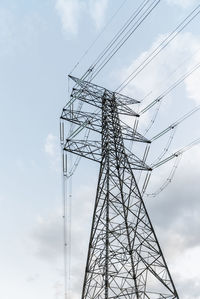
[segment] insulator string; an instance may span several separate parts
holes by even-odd
[[[144,136],[148,133],[156,121],[156,119],[160,110],[161,104],[161,100],[159,103],[158,101],[158,106],[156,108],[152,118],[151,119],[148,126],[147,127],[144,132]]]
[[[161,192],[165,190],[172,181],[174,178],[180,162],[182,155],[178,155],[180,156],[177,156],[171,170],[169,175],[162,185],[154,192],[152,193],[146,193],[146,191],[148,184],[146,187],[144,191],[144,194],[148,197],[155,197],[161,193]]]
[[[63,220],[63,255],[64,261],[63,259],[64,265],[64,297],[65,299],[69,299],[68,295],[68,271],[67,267],[68,261],[68,241],[67,222],[67,198],[68,194],[67,183],[67,178],[65,174],[65,171],[67,171],[67,169],[66,154],[63,149],[64,148],[61,148],[62,156],[62,186],[63,206],[63,216],[62,214]]]
[[[176,128],[178,127],[176,127],[172,130],[166,145],[163,150],[160,154],[155,160],[152,164],[153,165],[159,162],[160,160],[161,162],[161,159],[165,157],[166,153],[168,152],[174,138],[176,132]]]

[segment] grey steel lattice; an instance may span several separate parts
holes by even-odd
[[[98,110],[94,112],[73,111],[68,104],[63,110],[61,118],[81,127],[77,134],[86,128],[100,135],[100,140],[78,140],[69,136],[62,145],[64,150],[100,163],[100,167],[92,226],[82,294],[82,299],[144,299],[179,298],[160,247],[152,225],[133,173],[133,169],[147,170],[151,169],[145,163],[125,148],[124,140],[132,138],[136,142],[149,142],[147,139],[120,121],[119,114],[124,114],[139,117],[128,105],[138,102],[137,101],[82,80],[72,77],[76,84],[71,96],[71,104],[76,100],[95,106]]]

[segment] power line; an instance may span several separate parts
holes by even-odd
[[[134,10],[131,16],[125,23],[122,27],[105,48],[98,56],[92,64],[88,69],[83,75],[81,78],[82,80],[86,80],[92,73],[98,62],[106,55],[109,50],[117,41],[120,37],[126,30],[135,19],[142,10],[151,0],[144,0],[138,7],[136,10]],[[88,80],[91,81],[92,81],[92,77]]]
[[[171,145],[175,135],[176,131],[176,127],[177,129],[176,125],[171,132],[171,133],[164,148],[160,154],[155,160],[152,164],[152,165],[159,162],[164,157],[168,151]]]
[[[156,237],[133,173],[133,169],[149,171],[151,168],[146,165],[146,161],[150,147],[149,140],[144,141],[147,145],[142,161],[134,153],[129,153],[124,143],[125,137],[123,130],[123,124],[119,116],[120,106],[123,101],[117,101],[117,93],[111,92],[104,88],[77,79],[79,87],[78,93],[72,91],[72,98],[69,102],[70,118],[65,120],[70,121],[69,135],[64,136],[63,126],[61,123],[61,143],[63,151],[70,151],[70,170],[67,169],[66,156],[63,155],[64,194],[63,203],[64,233],[64,245],[65,297],[70,296],[70,287],[71,219],[72,176],[80,160],[79,156],[72,164],[71,153],[100,163],[100,168],[94,214],[91,233],[82,297],[87,298],[89,293],[93,297],[100,295],[99,288],[105,293],[105,298],[109,297],[109,287],[117,297],[122,297],[128,294],[139,297],[142,292],[145,297],[156,296],[179,298],[170,275],[168,268]],[[78,114],[78,123],[74,121],[74,101],[78,101],[78,112],[82,109],[82,101],[95,106],[98,111],[98,117],[95,124],[100,127],[99,133],[101,134],[100,140],[88,140],[89,131],[98,132],[95,126],[88,129],[87,125],[91,123],[90,115],[95,115],[87,111],[83,112],[86,120],[82,121]],[[132,27],[92,74],[92,68],[85,73],[84,78],[91,76],[90,81],[95,78],[101,70],[134,32]],[[157,103],[161,104],[162,99],[186,78],[200,67],[200,63],[169,87],[154,101],[140,113],[145,112]],[[200,141],[200,138],[161,161],[160,155],[157,163],[152,164],[152,169],[156,168],[171,160],[180,156]],[[155,0],[138,19],[135,23],[135,31],[161,0]],[[154,141],[175,127],[195,112],[192,112],[184,116],[164,131],[160,133],[159,137],[154,136]],[[159,291],[157,286],[154,291],[148,291],[148,283],[151,288],[152,273],[158,283],[162,283]],[[144,193],[148,185],[152,173],[148,172],[141,192]],[[110,263],[114,270],[112,277],[114,284],[110,286],[109,277]],[[167,181],[170,182],[174,175],[177,166],[172,169]],[[111,244],[109,238],[114,236],[117,241],[117,248],[115,243]],[[124,105],[129,112],[130,97]],[[134,286],[130,290],[129,279],[133,279]],[[70,176],[69,186],[65,190],[65,183]],[[81,140],[71,139],[81,134]],[[102,280],[102,268],[104,272],[105,279]],[[135,131],[132,132],[141,136],[143,141],[144,137]],[[139,256],[139,260],[134,255],[135,251]],[[82,130],[86,130],[86,135],[82,134]],[[72,130],[75,122],[76,130]],[[168,143],[170,147],[172,136]],[[130,258],[124,261],[124,256]],[[161,187],[162,191],[167,183]],[[102,222],[104,233],[102,236]],[[134,126],[137,130],[137,121]],[[126,241],[123,245],[122,239]],[[142,2],[148,3],[150,0]],[[67,203],[69,205],[66,212]],[[128,113],[126,115],[133,115]]]
[[[171,130],[173,130],[180,124],[186,120],[195,113],[200,110],[200,105],[197,106],[190,111],[185,114],[175,122],[173,123],[161,132],[157,134],[153,137],[151,138],[151,142],[152,142],[163,136],[163,135],[167,133]]]
[[[197,63],[193,68],[182,76],[173,84],[168,88],[159,96],[153,101],[143,109],[140,112],[140,114],[142,114],[146,112],[150,109],[156,104],[163,100],[163,98],[167,95],[174,89],[179,85],[187,78],[193,74],[194,72],[200,68],[200,63]]]
[[[147,134],[154,123],[159,111],[162,99],[170,92],[182,82],[199,68],[200,68],[200,63],[198,63],[195,67],[180,78],[172,85],[166,90],[155,100],[142,110],[140,113],[141,114],[145,113],[145,112],[151,108],[157,103],[159,103],[159,107],[157,108],[155,112],[154,117],[151,122],[149,126],[145,131],[145,134]],[[174,127],[186,119],[194,113],[200,109],[200,106],[198,106],[189,112],[180,119],[177,122],[170,126],[170,127],[174,126]],[[74,164],[68,174],[69,176],[73,175],[80,161],[80,159],[78,156]],[[89,134],[89,130],[88,130],[85,135],[84,140],[87,141]],[[156,139],[157,139],[156,136],[154,136],[152,141]],[[71,126],[73,125],[72,123]]]
[[[159,96],[162,98],[169,94],[169,93],[179,85],[187,78],[193,74],[194,72],[200,68],[200,63],[199,63],[195,65],[193,69],[185,74],[171,86],[163,93]]]
[[[124,143],[124,139],[123,128],[120,122],[119,113],[124,111],[122,107],[122,100],[117,100],[117,94],[99,86],[81,80],[77,80],[79,87],[82,93],[77,100],[77,92],[73,90],[72,95],[76,100],[84,101],[92,107],[100,108],[95,122],[91,124],[90,130],[95,133],[96,131],[100,133],[99,138],[95,138],[85,143],[82,139],[68,140],[66,135],[66,143],[64,146],[64,150],[69,152],[99,163],[99,173],[93,218],[88,250],[88,255],[82,291],[82,298],[94,298],[102,294],[103,297],[108,298],[114,294],[114,297],[122,298],[127,295],[139,297],[168,297],[179,298],[156,236],[134,175],[133,171],[142,169],[148,172],[149,168],[145,163],[134,154],[129,152]],[[88,110],[82,113],[88,121],[90,115]],[[123,107],[127,108],[126,115],[133,115],[125,103]],[[74,122],[74,117],[72,114],[71,118],[66,117],[67,121]],[[156,285],[152,287],[151,280],[156,281]],[[140,255],[135,257],[134,252],[136,252]],[[79,118],[80,126],[83,122]],[[62,116],[64,118],[65,107]],[[104,273],[104,279],[102,279],[102,273]],[[99,131],[95,128],[99,126]],[[144,143],[149,143],[148,139]],[[114,269],[111,274],[110,269]]]
[[[98,57],[97,60],[103,57],[108,50],[111,45],[118,40],[121,35],[135,19],[139,14],[151,0],[144,0],[134,12],[129,19],[122,28],[113,39],[105,49]],[[92,73],[94,66],[93,64],[80,79],[84,80],[90,76],[92,77],[88,80],[91,81],[94,79],[94,75]],[[144,18],[144,20],[161,0],[154,0],[152,4],[150,5],[146,11],[148,13]],[[120,48],[131,35],[134,32],[130,33],[130,29],[128,32],[129,33],[131,34],[128,37],[125,34],[126,39],[120,46]],[[148,9],[155,3],[156,1],[156,3],[152,9],[151,7],[151,11],[148,12]],[[81,110],[83,105],[81,102],[78,109]],[[108,59],[110,60],[114,55],[117,51]],[[70,104],[70,102],[67,104],[70,105],[73,104],[73,102]],[[98,74],[100,71],[100,69],[98,69]],[[140,24],[139,23],[137,27],[139,27]],[[95,76],[95,78],[97,74],[96,72]],[[136,27],[134,31],[137,29]],[[139,22],[142,23],[142,22],[143,21]],[[108,62],[107,60],[106,64]],[[103,68],[102,66],[101,70]],[[76,88],[76,83],[75,86]]]
[[[120,37],[126,30],[129,26],[135,19],[142,10],[151,0],[144,0],[139,7],[135,10],[133,12],[131,16],[125,23],[122,27],[113,38],[105,48],[98,56],[94,62],[91,66],[91,68],[94,68],[97,64],[106,54],[110,49],[116,42]]]
[[[120,92],[137,76],[152,60],[156,58],[158,54],[168,46],[170,42],[172,42],[186,27],[186,26],[190,24],[200,12],[200,3],[192,12],[188,14],[186,18],[166,37],[147,57],[144,60],[126,79],[122,82],[116,90],[116,91]]]
[[[185,114],[182,116],[180,118],[165,129],[150,139],[151,143],[147,145],[144,154],[143,161],[146,162],[149,151],[152,143],[166,134],[170,131],[171,131],[171,133],[165,147],[164,148],[160,154],[155,160],[154,162],[150,164],[151,167],[161,161],[161,159],[165,156],[169,149],[174,138],[176,130],[178,126],[189,118],[195,113],[200,110],[200,105],[198,105],[190,111]],[[147,195],[155,196],[157,195],[168,186],[167,182],[171,181],[172,178],[167,178],[166,182],[163,184],[161,188],[159,188],[159,192],[155,192],[151,194]],[[142,188],[142,193],[145,193],[145,191],[149,182],[151,174],[147,174]],[[139,183],[141,177],[142,171],[141,171],[139,176],[138,183]],[[194,143],[196,144],[196,140]],[[179,166],[177,165],[178,166],[174,168],[176,168]],[[193,142],[192,145],[193,147]]]
[[[161,101],[159,101],[157,108],[156,108],[153,116],[149,124],[145,130],[144,133],[145,136],[150,130],[154,124],[158,115],[158,114],[160,110],[161,105]]]
[[[191,58],[195,57],[195,56],[200,50],[200,46],[199,48],[194,51],[194,52],[187,56],[187,58],[182,61],[178,66],[171,71],[167,77],[167,80],[166,79],[159,81],[157,85],[163,85],[161,84],[166,83],[166,81],[170,81],[171,77],[176,73],[177,73],[178,70],[185,65],[187,64],[185,63],[192,59]],[[152,94],[155,93],[155,90],[160,90],[157,88],[156,87],[153,91],[153,89],[148,92],[143,98],[140,102],[141,103]]]
[[[189,150],[200,143],[200,138],[197,138],[197,139],[193,141],[179,150],[175,152],[171,155],[164,159],[165,160],[159,161],[159,162],[152,165],[152,169],[158,168],[159,167],[173,159],[180,155],[181,155],[185,152]]]
[[[156,7],[160,2],[162,0],[155,0],[146,10],[139,18],[140,19],[136,21],[132,27],[120,41],[107,57],[105,58],[97,69],[92,76],[92,81],[99,73],[107,64],[119,50],[132,35],[139,27],[150,14]]]
[[[73,68],[69,74],[71,75],[76,68],[78,67],[81,62],[90,51],[96,43],[100,38],[117,15],[128,0],[124,0],[123,2],[116,11],[111,17],[108,22],[103,28],[102,30],[97,36],[87,49],[80,58]]]
[[[167,178],[157,190],[151,193],[146,193],[146,190],[148,186],[148,184],[146,185],[144,190],[143,193],[148,197],[154,197],[158,196],[161,192],[165,190],[172,181],[174,178],[180,162],[182,155],[178,155],[180,156],[177,156],[170,172],[168,177]]]
[[[184,147],[174,153],[163,160],[156,163],[152,165],[152,170],[156,169],[157,168],[174,159],[176,159],[169,176],[167,179],[158,190],[152,193],[146,194],[148,196],[152,196],[154,197],[161,193],[171,182],[174,177],[176,171],[178,167],[178,165],[180,161],[180,157],[187,151],[191,149],[195,146],[199,144],[200,144],[200,138],[197,138],[197,139],[193,141]],[[144,193],[145,193],[150,180],[151,173],[148,172],[145,179],[142,190],[143,192]]]

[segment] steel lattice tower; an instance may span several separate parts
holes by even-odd
[[[148,143],[147,139],[120,120],[120,115],[139,117],[128,105],[138,101],[85,81],[72,77],[76,84],[72,91],[70,102],[64,108],[61,117],[62,121],[67,120],[77,126],[76,132],[66,138],[63,130],[61,130],[61,139],[63,146],[63,150],[99,162],[100,166],[92,226],[82,294],[82,299],[144,299],[179,298],[151,222],[139,189],[134,174],[134,170],[149,170],[148,166],[125,147],[125,140]],[[92,140],[88,138],[73,139],[86,129],[96,133],[100,139]],[[86,106],[95,107],[94,111],[82,111],[80,103],[87,102]],[[75,101],[79,101],[79,109],[72,110],[72,105]]]

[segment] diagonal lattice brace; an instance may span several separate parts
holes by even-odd
[[[161,249],[143,200],[134,175],[134,170],[151,170],[146,164],[126,148],[124,141],[130,133],[129,128],[120,121],[120,114],[139,116],[126,105],[132,103],[130,99],[93,84],[73,77],[76,84],[72,92],[71,103],[77,100],[87,103],[96,108],[95,112],[69,109],[69,105],[63,108],[62,119],[71,122],[78,127],[78,134],[82,130],[90,130],[101,137],[97,140],[66,138],[62,145],[64,150],[99,163],[100,167],[90,239],[81,299],[179,299],[177,292]],[[143,137],[138,132],[133,132],[136,138],[132,140],[142,142]]]
[[[107,95],[104,94],[102,101],[103,108],[102,123],[103,121],[102,142],[102,156],[100,164],[100,169],[93,220],[84,282],[82,294],[82,299],[117,299],[115,298],[138,299],[149,298],[153,299],[168,298],[179,298],[162,252],[145,206],[136,182],[131,164],[130,159],[125,150],[115,98],[107,100]]]
[[[87,140],[79,140],[67,139],[65,145],[63,149],[74,154],[88,159],[100,163],[102,159],[102,146],[101,141]],[[128,151],[128,149],[125,150],[129,153],[130,166],[131,164],[132,169],[137,170],[143,170],[148,171],[153,170],[136,156],[132,153]]]
[[[100,109],[97,114],[97,112],[91,112],[79,111],[73,110],[73,112],[68,108],[64,108],[62,114],[61,119],[64,120],[68,121],[75,124],[79,126],[84,126],[90,130],[94,131],[101,134],[102,132],[102,118]],[[123,135],[124,140],[130,140],[138,142],[151,143],[151,141],[146,138],[139,133],[123,122],[121,120],[120,124]]]
[[[114,93],[116,101],[116,104],[118,108],[118,113],[123,115],[134,116],[139,117],[139,114],[132,110],[128,105],[131,104],[139,103],[139,101],[130,98],[120,94],[110,91],[109,90],[99,86],[83,80],[70,76],[70,77],[76,84],[72,91],[71,95],[72,101],[76,99],[77,99],[91,105],[101,109],[102,108],[101,101],[102,97],[105,92],[106,92],[111,98]]]

